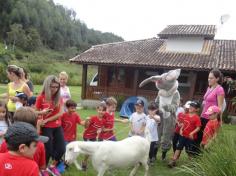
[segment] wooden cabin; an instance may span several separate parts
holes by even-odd
[[[128,41],[91,46],[91,48],[70,60],[72,62],[83,65],[82,84],[82,99],[100,99],[109,96],[121,96],[125,97],[134,96],[143,96],[150,100],[154,100],[157,94],[157,90],[153,82],[141,88],[138,86],[142,80],[153,75],[161,74],[171,69],[181,68],[181,74],[179,78],[179,91],[184,101],[194,99],[202,99],[208,85],[208,73],[213,68],[217,68],[221,70],[223,74],[235,78],[236,76],[236,40],[214,40],[216,29],[215,25],[170,25],[158,34],[158,38],[154,38],[134,41]],[[90,65],[98,66],[97,85],[89,85],[87,78],[87,70]],[[232,115],[236,114],[236,109],[232,104],[230,100],[235,94],[227,96],[228,106],[228,110]]]

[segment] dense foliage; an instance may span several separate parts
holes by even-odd
[[[118,41],[122,41],[123,39],[111,33],[103,33],[99,31],[88,28],[85,23],[81,22],[76,16],[76,12],[71,9],[67,9],[61,5],[57,5],[51,0],[0,0],[0,39],[10,46],[13,51],[16,45],[24,50],[33,51],[42,46],[52,49],[61,50],[69,47],[76,46],[80,51],[86,49],[92,45],[98,44]]]
[[[0,83],[7,83],[8,81],[6,74],[6,66],[10,64],[15,64],[26,69],[30,73],[32,81],[36,84],[41,84],[46,76],[50,74],[57,74],[62,71],[66,71],[70,74],[69,85],[81,85],[81,67],[79,67],[75,64],[69,64],[69,59],[77,55],[87,49],[92,45],[121,41],[124,40],[120,37],[108,32],[104,33],[87,27],[85,23],[81,22],[76,15],[75,11],[56,4],[51,0],[0,0],[0,76]],[[93,76],[96,72],[96,71],[92,71],[89,78]]]

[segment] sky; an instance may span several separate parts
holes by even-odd
[[[60,4],[70,9],[74,9],[77,14],[77,18],[86,23],[86,25],[90,28],[104,32],[111,32],[124,38],[126,41],[143,39],[157,37],[157,34],[168,25],[177,24],[204,24],[217,25],[218,31],[215,37],[217,39],[236,39],[236,0],[54,0],[55,4]],[[222,25],[220,25],[220,16],[227,14],[231,17]]]

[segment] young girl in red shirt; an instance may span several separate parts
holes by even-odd
[[[201,144],[202,147],[205,148],[210,144],[210,143],[216,136],[221,124],[221,112],[219,107],[214,105],[209,107],[206,113],[209,117],[209,121],[207,123],[203,133],[203,138]]]

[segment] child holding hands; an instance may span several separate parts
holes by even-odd
[[[154,102],[153,102],[149,104],[148,109],[148,113],[147,118],[146,127],[149,131],[151,143],[150,145],[149,158],[149,163],[152,165],[156,159],[156,157],[158,149],[158,125],[160,122],[160,117],[161,116],[157,115],[158,108],[156,103]]]
[[[175,167],[176,165],[176,161],[179,159],[181,152],[185,146],[185,149],[189,157],[191,157],[196,152],[195,149],[195,141],[197,138],[197,133],[200,129],[201,125],[201,122],[199,117],[198,114],[197,114],[200,107],[200,105],[198,102],[194,101],[190,102],[189,113],[184,115],[180,130],[180,134],[176,148],[176,150],[172,159],[168,164],[169,167]]]

